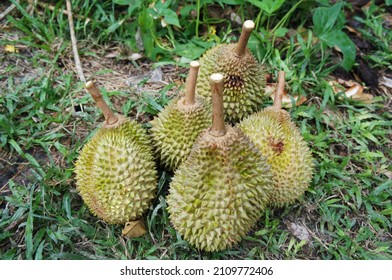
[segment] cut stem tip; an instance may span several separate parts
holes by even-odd
[[[275,93],[274,102],[273,106],[277,109],[281,109],[282,107],[282,101],[284,93],[285,79],[285,72],[283,71],[279,71],[278,76],[278,80],[276,89]]]
[[[234,53],[239,57],[245,56],[247,44],[251,34],[255,27],[254,21],[248,20],[243,23],[241,35],[239,40],[235,48]]]
[[[90,93],[94,100],[95,100],[97,107],[101,109],[105,118],[106,124],[111,125],[115,124],[118,120],[118,118],[109,107],[105,101],[104,100],[102,95],[100,91],[96,86],[94,81],[88,81],[85,85],[86,90]]]
[[[210,76],[210,83],[212,95],[212,125],[210,131],[210,135],[217,137],[223,136],[226,134],[226,130],[224,120],[223,96],[223,75],[219,73],[215,73]]]
[[[195,104],[195,99],[196,85],[199,67],[200,67],[200,63],[197,61],[194,61],[190,62],[190,68],[188,76],[186,81],[185,98],[185,104],[187,105],[191,105]]]

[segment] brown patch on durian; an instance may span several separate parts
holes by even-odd
[[[267,157],[267,161],[271,166],[271,171],[273,175],[273,191],[271,195],[270,205],[277,207],[292,203],[300,198],[308,188],[312,178],[314,166],[312,155],[300,132],[291,119],[289,113],[281,108],[282,104],[282,98],[284,87],[284,72],[279,72],[279,81],[274,101],[274,105],[250,116],[242,121],[239,125],[241,129],[261,151]]]
[[[237,75],[227,75],[225,81],[225,87],[233,88],[233,89],[237,90],[237,91],[242,89],[243,87],[244,89],[244,82],[241,76]]]
[[[278,139],[276,139],[272,136],[268,136],[267,139],[269,144],[272,149],[273,150],[274,150],[277,155],[279,155],[283,152],[284,148],[284,144],[282,140]]]
[[[200,59],[201,67],[197,84],[198,90],[197,94],[210,103],[211,99],[209,79],[212,73],[221,73],[224,77],[224,96],[223,96],[225,112],[225,120],[229,122],[237,122],[252,113],[257,111],[267,97],[264,92],[265,80],[265,71],[262,65],[261,66],[250,52],[246,45],[254,26],[251,21],[245,21],[242,32],[238,43],[234,44],[221,44],[207,51]]]

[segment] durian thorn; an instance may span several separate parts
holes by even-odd
[[[254,30],[255,26],[254,22],[250,20],[248,20],[243,23],[241,35],[237,44],[234,50],[234,54],[239,57],[245,56],[247,44],[252,31]]]
[[[199,67],[200,67],[200,63],[197,61],[193,61],[191,62],[190,63],[190,68],[188,76],[186,81],[185,98],[185,105],[194,105],[195,103],[195,97],[196,85]]]
[[[226,129],[224,121],[223,95],[223,75],[219,73],[215,73],[210,76],[210,83],[212,94],[212,124],[211,128],[209,132],[212,136],[219,137],[226,135]]]
[[[96,86],[94,81],[88,81],[85,85],[86,90],[90,93],[94,100],[95,100],[97,107],[101,109],[105,118],[105,120],[106,124],[111,125],[116,124],[114,123],[118,122],[118,118],[110,108],[104,100],[102,95],[100,91]]]
[[[274,105],[273,103],[274,108],[278,109],[282,109],[282,101],[284,93],[285,79],[285,72],[283,71],[279,71],[278,77],[278,81],[275,93],[274,100]]]

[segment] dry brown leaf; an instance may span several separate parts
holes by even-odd
[[[355,34],[359,37],[362,37],[362,34],[355,29],[350,26],[347,25],[346,27],[349,32],[350,30],[350,32]]]
[[[133,238],[142,236],[143,235],[147,232],[144,222],[141,220],[137,220],[137,221],[126,222],[124,229],[122,231],[122,236],[129,238]]]
[[[361,101],[364,103],[369,104],[371,103],[373,99],[373,95],[369,94],[363,93],[363,87],[360,85],[355,85],[347,90],[345,93],[345,94],[348,98],[352,98],[352,99],[357,101]]]
[[[387,29],[388,28],[392,27],[392,15],[388,13],[384,14],[382,16],[384,20],[384,25]]]
[[[346,87],[351,87],[359,83],[356,82],[351,80],[346,80],[339,78],[338,77],[337,82],[340,84]]]
[[[338,81],[328,81],[331,86],[334,93],[334,94],[338,94],[340,92],[344,92],[347,98],[350,98],[354,100],[363,102],[364,103],[369,104],[371,103],[373,99],[373,95],[365,93],[363,93],[364,87],[361,85],[355,82],[338,79]]]
[[[276,90],[276,83],[268,83],[270,84],[266,84],[265,88],[264,91],[265,89],[265,94],[270,94],[268,95],[274,94],[274,93]]]
[[[303,240],[310,242],[312,239],[311,235],[307,228],[304,226],[300,224],[291,222],[286,222],[286,225],[290,232],[297,238],[302,241]]]

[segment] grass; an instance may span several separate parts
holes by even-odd
[[[143,2],[137,7],[115,4],[123,1],[74,1],[73,2],[77,37],[85,72],[101,81],[105,97],[113,108],[149,127],[148,123],[177,92],[187,70],[186,66],[190,60],[198,58],[205,50],[218,43],[236,41],[240,27],[226,17],[218,18],[207,10],[222,12],[230,10],[241,18],[255,18],[258,28],[250,42],[250,47],[258,59],[267,65],[270,74],[285,69],[289,91],[306,97],[308,102],[288,110],[311,149],[316,161],[316,171],[310,188],[298,203],[278,209],[268,209],[243,241],[229,250],[213,253],[200,252],[189,246],[170,225],[165,200],[172,174],[159,169],[158,195],[145,217],[149,231],[145,236],[130,240],[120,236],[122,227],[109,225],[92,216],[76,190],[73,167],[80,150],[102,121],[102,117],[74,73],[67,18],[63,11],[66,1],[44,1],[55,5],[55,11],[38,5],[30,15],[25,4],[18,5],[16,10],[0,23],[5,30],[0,36],[0,169],[4,171],[0,178],[0,259],[392,259],[392,183],[391,179],[392,145],[392,115],[389,96],[379,88],[367,90],[375,96],[371,104],[364,104],[334,93],[329,82],[336,74],[343,55],[317,37],[311,15],[328,1],[303,1],[295,6],[288,0],[268,15],[257,6],[222,0],[220,5],[211,6],[208,1],[166,1],[165,6],[155,1],[156,11]],[[384,24],[388,6],[371,4],[353,17],[360,24],[357,30],[372,47],[371,51],[358,55],[381,76],[391,75],[390,45],[392,33]],[[345,18],[354,7],[345,2],[333,29],[344,30]],[[149,83],[146,74],[160,66],[165,74],[163,83]],[[291,224],[305,228],[309,236],[308,241],[297,238]],[[125,58],[132,52],[144,53],[145,58],[131,62]],[[123,84],[130,76],[142,76],[132,88]],[[5,45],[14,45],[19,52],[11,53],[4,50]],[[115,59],[104,56],[116,53]],[[171,13],[172,9],[180,11],[178,15]],[[356,71],[357,64],[346,75]],[[144,45],[144,51],[137,48]]]

